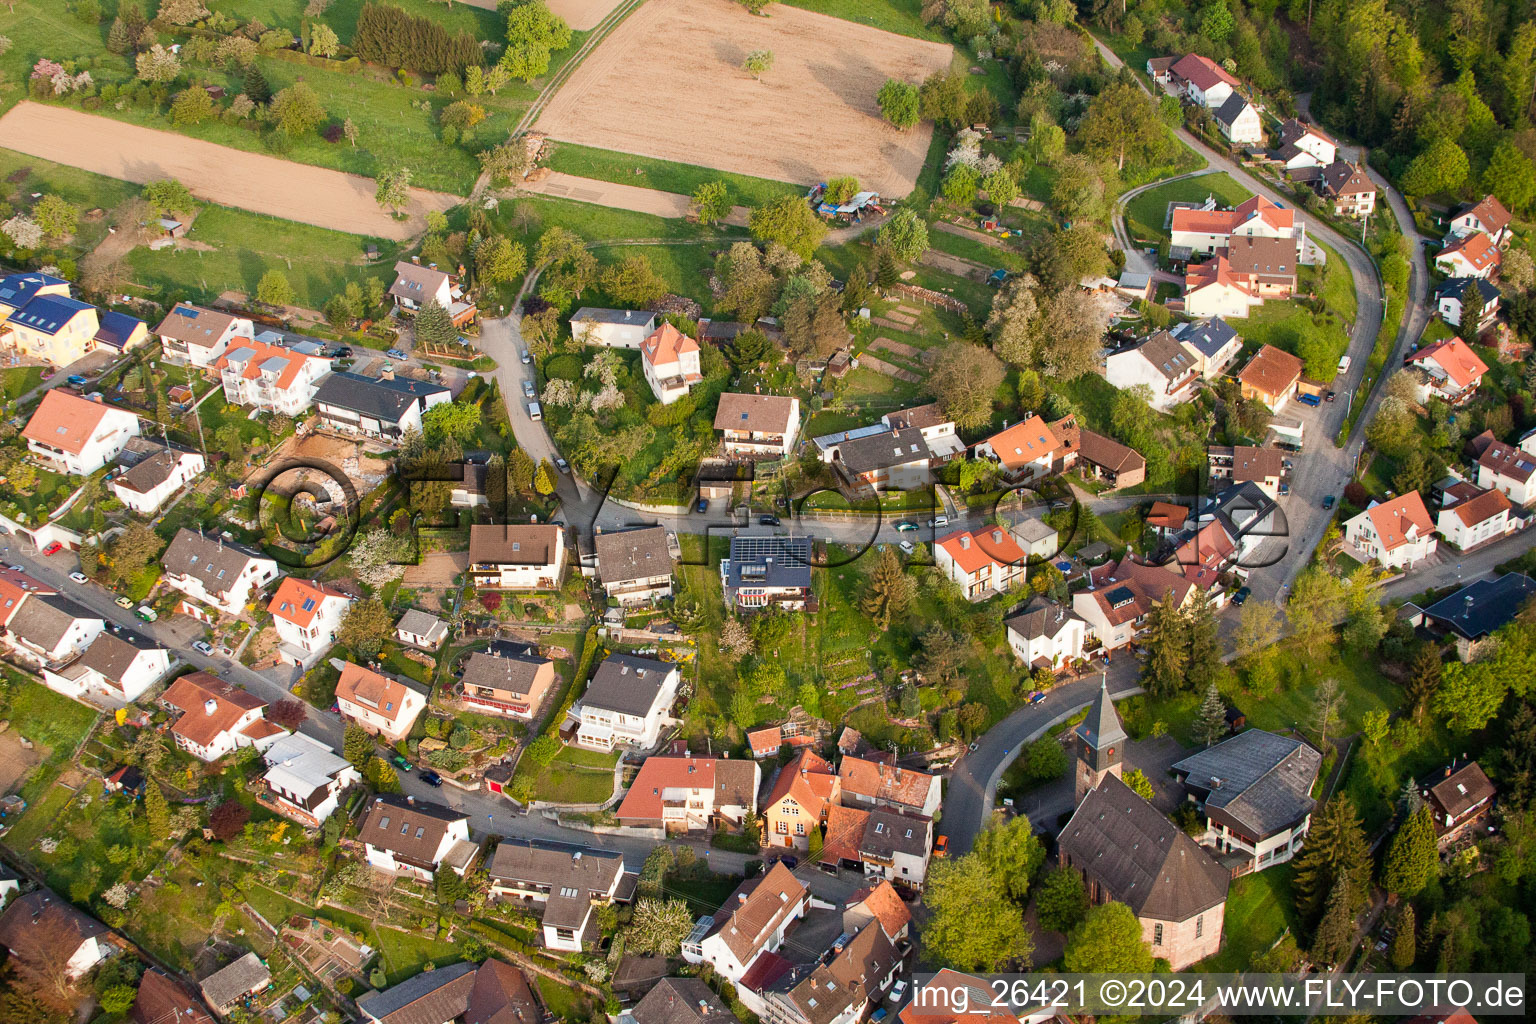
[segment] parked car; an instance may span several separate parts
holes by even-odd
[[[1323,510],[1331,510],[1334,506],[1336,500],[1334,495],[1330,494],[1323,499],[1322,506]]]
[[[353,349],[349,346],[342,346],[333,353],[333,358],[351,358],[354,354]]]
[[[915,550],[915,546],[911,541],[901,540],[898,545],[903,552],[909,555],[913,554]]]
[[[1233,594],[1232,603],[1236,606],[1242,606],[1251,595],[1251,588],[1244,586]]]
[[[70,580],[78,584],[84,584],[89,583],[89,578],[82,572],[77,571],[69,573]]]
[[[932,518],[928,522],[929,528],[938,528],[947,527],[948,523],[947,515],[940,514]]]
[[[532,363],[532,358],[530,353],[525,347],[521,352],[521,362],[526,365]]]
[[[527,403],[527,408],[530,419],[534,421],[538,421],[542,419],[542,413],[540,404],[536,401],[531,401]]]
[[[1328,390],[1325,394],[1324,398],[1326,402],[1334,402],[1337,394],[1332,390]]]
[[[562,473],[569,475],[570,471],[569,463],[562,457],[557,457],[556,462],[556,468]]]
[[[1290,492],[1288,483],[1284,482],[1280,483],[1278,492],[1280,497],[1288,496]]]
[[[195,642],[191,645],[195,650],[207,656],[213,656],[213,647],[205,641],[200,640]]]
[[[1045,700],[1047,695],[1043,690],[1035,690],[1028,696],[1028,703],[1032,705],[1037,704]]]
[[[705,498],[699,498],[695,507],[695,512],[702,514],[708,511],[710,504],[709,500]]]
[[[19,564],[8,565],[7,567],[9,570],[17,572],[25,572],[25,567]]]
[[[799,859],[795,856],[786,856],[780,859],[785,867],[793,871],[799,864]]]
[[[386,351],[386,354],[389,358],[397,360],[404,360],[408,358],[407,354],[397,348],[391,348]]]
[[[152,608],[147,605],[141,605],[134,611],[137,617],[146,622],[155,622],[158,618],[158,613]]]
[[[59,553],[63,548],[62,543],[56,540],[48,543],[41,551],[42,556],[51,556]]]
[[[948,842],[947,835],[943,834],[939,834],[935,839],[932,856],[941,859],[947,856],[947,846]]]
[[[892,1004],[899,1004],[904,997],[909,983],[904,979],[897,981],[891,990],[887,998]]]
[[[1345,355],[1340,358],[1337,371],[1339,375],[1346,374],[1349,370],[1352,362],[1350,355]]]
[[[781,524],[778,516],[773,514],[764,514],[759,516],[759,524],[766,526],[777,526]]]
[[[1316,407],[1320,405],[1321,401],[1318,395],[1314,394],[1301,394],[1297,396],[1299,402],[1312,407]]]
[[[536,393],[532,380],[524,380],[522,383],[522,388],[525,399],[533,399]]]
[[[66,383],[72,386],[83,387],[88,383],[88,379],[84,375],[76,374],[72,374],[66,378]]]
[[[119,596],[114,601],[114,603],[117,607],[125,609],[130,609],[134,606],[132,600],[125,596]]]
[[[919,528],[917,523],[906,520],[895,523],[895,529],[899,532],[916,532]]]
[[[403,756],[397,755],[391,759],[395,766],[402,771],[409,772],[412,767],[411,763]]]
[[[420,779],[425,783],[435,788],[442,786],[442,780],[439,774],[431,770],[423,770],[420,774]]]

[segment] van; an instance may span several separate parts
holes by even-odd
[[[1338,374],[1342,375],[1347,373],[1351,365],[1351,357],[1347,355],[1340,357],[1338,365]]]
[[[541,407],[538,401],[530,401],[527,406],[529,416],[531,420],[538,421],[542,419]]]
[[[136,609],[135,613],[142,621],[151,623],[157,621],[158,615],[156,611],[147,605],[141,605]]]

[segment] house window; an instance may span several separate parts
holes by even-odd
[[[796,822],[796,835],[805,836],[805,827],[803,822]]]
[[[776,824],[776,830],[777,834],[784,835],[788,835],[788,824],[784,821],[778,821]]]
[[[1160,923],[1154,925],[1153,946],[1161,946],[1163,941],[1163,930],[1164,926]]]
[[[1203,915],[1197,917],[1195,936],[1198,939],[1203,936]]]

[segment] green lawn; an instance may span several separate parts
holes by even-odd
[[[1140,243],[1162,245],[1168,241],[1169,233],[1164,227],[1168,204],[1175,201],[1201,203],[1209,196],[1214,196],[1219,205],[1234,206],[1251,197],[1252,192],[1225,173],[1215,173],[1178,180],[1147,190],[1126,203],[1126,217],[1127,227],[1133,239]]]
[[[575,1024],[586,1021],[590,1015],[591,1009],[589,1002],[576,987],[561,984],[542,974],[535,975],[541,999],[550,1013],[558,1019]]]
[[[605,802],[613,793],[613,769],[619,755],[582,750],[568,746],[545,768],[535,778],[534,799],[565,804],[593,804]]]
[[[372,930],[378,941],[389,984],[394,985],[421,972],[430,961],[435,967],[443,967],[463,958],[453,944],[430,936],[416,935],[383,926],[376,926]]]
[[[121,58],[105,53],[105,37],[108,27],[107,20],[98,26],[88,26],[72,15],[67,4],[52,0],[18,0],[0,7],[0,34],[10,39],[12,44],[0,58],[0,71],[4,71],[4,85],[0,87],[0,110],[8,109],[26,96],[26,84],[36,60],[45,57],[60,61],[77,58],[103,57],[105,67],[126,76],[129,70],[127,62]],[[91,72],[99,80],[97,69]]]
[[[699,302],[706,315],[714,311],[714,298],[708,283],[714,267],[712,252],[727,243],[720,242],[676,243],[678,244],[634,246],[600,246],[592,250],[602,265],[609,266],[637,253],[643,256],[665,283],[668,292],[689,297]],[[608,305],[622,308],[622,304],[611,298],[599,284],[582,296],[582,305]]]
[[[729,187],[731,202],[736,205],[759,206],[785,194],[800,195],[804,190],[803,186],[691,165],[560,142],[553,144],[553,153],[546,162],[551,169],[575,175],[691,196],[704,183],[723,179]]]
[[[1217,973],[1240,972],[1249,968],[1253,955],[1268,950],[1288,928],[1293,929],[1299,925],[1290,888],[1294,869],[1287,863],[1241,877],[1231,884],[1225,909],[1223,946],[1219,953],[1196,966],[1199,971]]]
[[[9,706],[7,714],[12,728],[34,742],[67,752],[72,750],[96,721],[97,712],[34,681],[20,679],[18,673],[8,670],[6,674],[9,693]]]
[[[394,244],[226,207],[205,206],[187,235],[189,240],[211,246],[212,250],[136,248],[127,258],[136,281],[164,299],[183,298],[207,303],[228,289],[254,295],[258,281],[268,270],[280,270],[293,286],[296,304],[318,310],[349,281],[365,282],[368,277],[379,277],[387,285],[393,278]],[[370,265],[364,263],[366,247],[370,242],[379,247],[381,258]]]
[[[14,401],[42,383],[43,368],[37,366],[11,367],[0,372],[0,387],[7,401]]]
[[[504,34],[505,19],[497,16],[495,12],[461,2],[446,5],[428,0],[390,0],[392,5],[441,24],[451,32],[466,30],[483,39],[500,40]],[[210,6],[242,21],[258,20],[269,26],[289,28],[297,34],[308,0],[220,0]],[[354,34],[358,14],[366,0],[333,0],[319,20],[333,28],[344,42],[350,43]]]
[[[31,197],[37,193],[58,195],[77,207],[81,216],[74,234],[70,239],[55,246],[51,243],[52,251],[75,259],[96,247],[107,234],[109,217],[104,214],[139,191],[133,184],[0,148],[0,178],[4,179],[0,194],[18,210],[30,209],[36,201]],[[95,209],[104,211],[103,215],[90,216]]]
[[[921,16],[922,5],[920,0],[780,0],[789,5],[919,39],[944,41],[944,37],[938,29],[924,25]]]
[[[48,833],[59,816],[75,795],[74,791],[59,785],[52,785],[41,797],[32,801],[22,816],[5,836],[6,845],[25,854],[37,839]]]

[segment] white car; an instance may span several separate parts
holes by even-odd
[[[213,646],[205,641],[199,640],[192,644],[194,649],[206,656],[212,656],[214,652]]]
[[[85,584],[89,582],[89,578],[81,572],[77,571],[69,573],[69,578],[74,582],[78,584]]]
[[[899,548],[906,554],[911,555],[915,550],[915,546],[911,541],[903,540],[899,542]]]
[[[536,401],[531,401],[527,403],[528,414],[531,420],[538,421],[542,419],[542,413],[540,404]]]
[[[906,993],[907,985],[907,981],[903,979],[896,982],[887,998],[891,1002],[895,1004],[899,1004]]]

